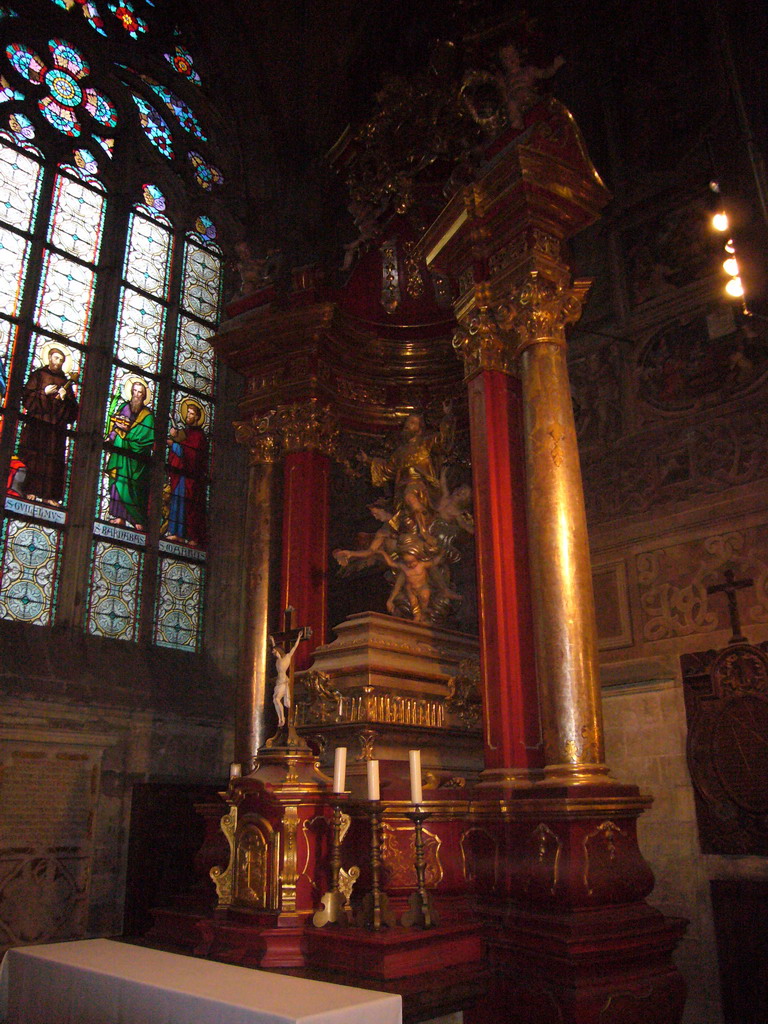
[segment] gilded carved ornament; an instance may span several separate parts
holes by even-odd
[[[275,462],[279,455],[277,440],[271,428],[271,418],[275,413],[271,411],[261,418],[248,421],[238,421],[234,423],[236,440],[249,450],[250,464],[271,464]]]
[[[515,332],[517,342],[516,349],[517,355],[531,345],[539,343],[553,343],[565,346],[565,327],[579,319],[591,282],[586,279],[578,279],[569,287],[564,279],[554,282],[542,276],[537,270],[532,270],[517,293],[498,309],[497,314],[502,329]]]
[[[509,374],[513,373],[515,368],[515,347],[514,342],[507,332],[501,329],[495,314],[489,306],[483,305],[468,318],[466,325],[459,328],[455,333],[452,341],[453,347],[459,356],[463,359],[466,378],[485,370],[494,370]]]
[[[282,439],[283,447],[286,452],[315,451],[331,456],[337,452],[338,444],[339,428],[329,406],[323,406],[313,397],[310,401],[294,403],[278,407],[275,416],[275,426]]]

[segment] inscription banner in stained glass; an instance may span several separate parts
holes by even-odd
[[[181,316],[179,322],[176,375],[179,383],[185,386],[209,395],[213,395],[215,370],[215,353],[208,340],[213,332],[212,328],[202,324],[185,316]]]
[[[131,222],[124,273],[128,283],[149,293],[157,298],[165,299],[167,295],[168,277],[171,248],[171,238],[169,230],[157,222],[134,213],[131,217]]]
[[[174,559],[162,558],[160,564],[155,636],[155,642],[161,646],[193,651],[197,649],[199,642],[199,626],[203,587],[203,566]]]
[[[10,518],[7,522],[2,570],[2,589],[0,593],[0,617],[8,619],[41,625],[50,625],[56,586],[60,532],[53,528]]]
[[[92,575],[87,627],[89,633],[118,639],[131,640],[136,639],[139,605],[139,579],[143,555],[138,550],[95,540],[93,548]]]
[[[130,288],[125,287],[122,292],[118,317],[117,336],[117,358],[152,374],[157,371],[165,326],[166,306]]]
[[[186,310],[202,319],[213,321],[217,315],[220,289],[221,263],[217,255],[200,247],[187,243],[185,255],[184,278],[182,297],[182,305]]]
[[[0,146],[0,195],[3,199],[0,203],[0,219],[6,223],[24,231],[31,230],[34,214],[36,207],[42,172],[39,162],[6,146]]]
[[[52,215],[49,230],[49,241],[60,249],[89,263],[95,263],[100,248],[104,214],[104,196],[80,181],[74,180],[64,175],[58,175],[55,183]]]
[[[29,243],[21,236],[0,225],[0,307],[5,314],[13,316],[17,313],[26,266],[28,247]]]
[[[52,251],[48,251],[44,256],[43,272],[35,315],[36,322],[39,327],[60,334],[81,345],[86,343],[92,310],[95,275],[94,271]]]

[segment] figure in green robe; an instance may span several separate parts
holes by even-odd
[[[113,443],[114,449],[107,462],[106,472],[111,481],[110,490],[109,517],[112,523],[119,526],[130,524],[140,531],[144,531],[148,516],[150,456],[154,441],[154,416],[147,403],[147,387],[141,380],[133,380],[130,400],[120,405],[116,402],[109,417],[109,429],[107,440]]]

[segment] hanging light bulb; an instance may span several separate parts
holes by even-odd
[[[735,257],[731,256],[723,262],[723,268],[728,275],[735,278],[739,276],[739,270],[738,263]]]
[[[736,253],[735,243],[734,245],[733,239],[729,238],[727,242],[725,243],[724,248],[726,252],[732,255]]]
[[[728,231],[730,226],[727,214],[721,210],[714,213],[712,219],[712,225],[715,230],[722,232]]]
[[[730,279],[725,286],[726,293],[732,297],[736,298],[740,298],[744,296],[744,289],[740,277],[737,276]]]

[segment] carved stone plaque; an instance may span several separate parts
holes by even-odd
[[[83,936],[87,929],[87,907],[93,844],[93,833],[102,749],[70,742],[40,742],[0,737],[0,948],[26,943],[52,941]]]
[[[768,855],[768,642],[757,646],[734,644],[719,652],[711,651],[681,656],[688,729],[688,765],[694,785],[701,850],[706,853]]]

